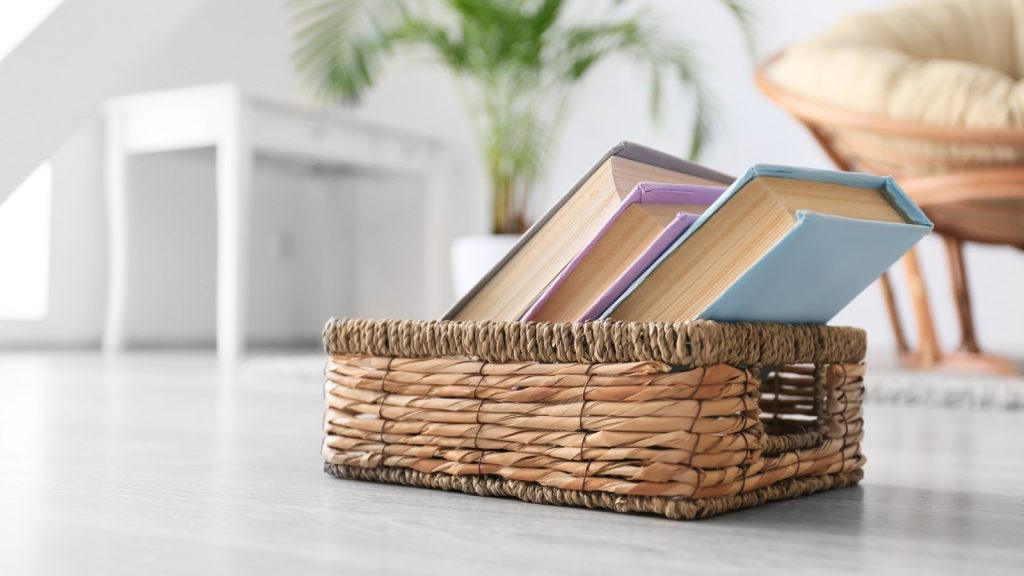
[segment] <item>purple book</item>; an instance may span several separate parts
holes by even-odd
[[[611,217],[582,251],[577,254],[523,315],[521,321],[584,321],[599,318],[652,263],[696,220],[703,209],[718,199],[725,188],[710,186],[640,182],[630,193]],[[607,287],[597,286],[589,279],[608,273]],[[582,311],[581,298],[591,298],[586,311]],[[631,261],[624,261],[624,254],[639,254]]]

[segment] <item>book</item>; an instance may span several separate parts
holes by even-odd
[[[746,172],[600,316],[620,320],[677,322],[697,318],[724,321],[795,323],[826,323],[933,228],[931,222],[890,177],[759,164]]]
[[[698,184],[730,184],[732,178],[716,171],[634,143],[623,142],[613,148],[563,197],[522,236],[505,257],[442,317],[447,320],[519,320],[535,300],[611,216],[639,181],[653,181]]]
[[[576,255],[522,317],[522,321],[584,321],[596,318],[611,304],[668,248],[724,191],[724,187],[663,183],[639,182],[585,248]]]

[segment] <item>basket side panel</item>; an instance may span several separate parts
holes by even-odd
[[[329,464],[343,467],[398,468],[459,477],[494,477],[563,490],[698,500],[752,492],[794,477],[847,473],[859,469],[860,411],[863,367],[857,364],[787,366],[770,370],[721,364],[684,369],[654,360],[600,364],[513,362],[493,363],[467,357],[405,358],[332,354],[327,370],[324,456]],[[762,395],[762,377],[771,378],[772,391]]]

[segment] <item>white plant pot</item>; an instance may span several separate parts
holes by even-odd
[[[457,298],[461,298],[465,294],[507,253],[518,240],[520,236],[516,234],[488,234],[482,235],[469,236],[456,239],[451,246],[453,285]]]

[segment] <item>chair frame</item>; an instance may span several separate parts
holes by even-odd
[[[781,53],[757,66],[755,73],[756,84],[765,95],[805,126],[830,159],[839,169],[847,171],[893,172],[890,166],[844,155],[840,149],[840,143],[854,149],[870,149],[862,142],[838,141],[839,135],[828,130],[849,130],[901,139],[949,144],[995,146],[1024,150],[1024,130],[984,129],[966,129],[931,126],[842,109],[788,92],[771,81],[767,71]],[[977,369],[1001,373],[1015,373],[1017,368],[1007,360],[982,353],[976,335],[963,254],[963,241],[1006,244],[999,239],[980,236],[964,237],[951,230],[935,229],[942,238],[947,252],[954,301],[960,326],[961,343],[958,351],[945,355],[939,347],[927,289],[916,250],[911,250],[902,260],[917,324],[918,344],[916,352],[911,350],[905,335],[888,273],[882,275],[879,282],[895,336],[899,355],[906,365],[923,368]],[[902,188],[926,211],[942,204],[980,198],[1024,200],[1024,166],[994,166],[949,162],[946,173],[923,176],[895,174]],[[912,154],[894,150],[878,150],[877,144],[872,152],[884,152],[886,161],[921,161]],[[1011,244],[1023,250],[1024,244]]]

